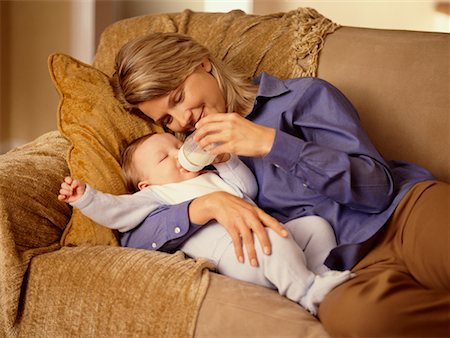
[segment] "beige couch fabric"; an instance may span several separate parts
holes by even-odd
[[[19,305],[22,298],[22,290],[26,285],[24,278],[30,261],[33,257],[59,249],[59,239],[65,226],[69,220],[71,211],[69,207],[58,202],[54,193],[59,190],[59,183],[64,176],[69,173],[65,161],[65,152],[69,143],[56,132],[51,132],[40,137],[33,142],[0,156],[0,334],[12,335],[16,329],[14,325],[19,314]]]
[[[399,30],[381,30],[350,27],[342,27],[334,33],[329,35],[320,54],[320,62],[317,75],[335,85],[348,97],[358,110],[364,127],[379,151],[387,159],[403,160],[416,163],[428,169],[440,180],[450,182],[450,33],[419,32]]]
[[[106,246],[85,246],[73,248],[65,247],[58,251],[35,257],[30,266],[30,272],[20,324],[20,337],[26,338],[33,337],[188,337],[193,335],[199,307],[205,294],[209,279],[207,269],[210,265],[203,260],[184,259],[184,255],[180,252],[171,255],[147,250],[135,250]]]
[[[217,59],[221,60],[251,79],[263,71],[282,78],[301,76],[314,76],[317,70],[318,62],[318,56],[327,35],[333,33],[340,26],[323,16],[315,10],[310,8],[300,8],[291,12],[266,15],[248,15],[238,10],[227,13],[198,13],[187,10],[181,13],[153,15],[131,18],[116,23],[107,28],[102,35],[93,64],[97,68],[109,75],[114,73],[114,58],[121,46],[132,39],[149,33],[153,31],[162,32],[176,32],[190,35],[209,49]]]
[[[232,337],[242,337],[244,332],[250,337],[279,338],[283,337],[296,338],[325,338],[330,337],[319,321],[296,303],[280,295],[274,290],[239,281],[214,273],[210,273],[210,283],[208,291],[200,310],[195,334],[195,338]]]

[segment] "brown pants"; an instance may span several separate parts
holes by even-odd
[[[319,317],[325,328],[334,337],[449,337],[450,313],[450,266],[449,257],[450,225],[450,185],[442,182],[423,182],[414,186],[402,200],[371,252],[354,267],[356,277],[332,290],[320,305]]]

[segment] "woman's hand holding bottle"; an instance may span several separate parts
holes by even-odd
[[[213,144],[217,145],[208,150],[211,154],[216,155],[224,153],[229,153],[244,156],[255,156],[259,157],[267,155],[271,151],[275,136],[275,129],[256,124],[246,119],[242,116],[236,113],[219,113],[206,116],[197,122],[196,127],[197,129],[194,138],[199,143],[202,148],[207,149]]]

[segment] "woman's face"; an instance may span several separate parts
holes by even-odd
[[[193,73],[186,78],[185,82],[176,89],[166,95],[143,102],[138,104],[138,108],[146,115],[153,119],[154,121],[166,126],[173,131],[177,132],[190,131],[195,130],[195,125],[201,118],[213,113],[226,113],[225,99],[216,79],[210,72],[212,67],[209,60],[205,60]]]

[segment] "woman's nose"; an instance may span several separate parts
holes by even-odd
[[[181,109],[174,113],[174,117],[177,121],[180,127],[186,130],[192,128],[193,126],[193,115],[191,110],[190,109],[186,110],[181,110]]]

